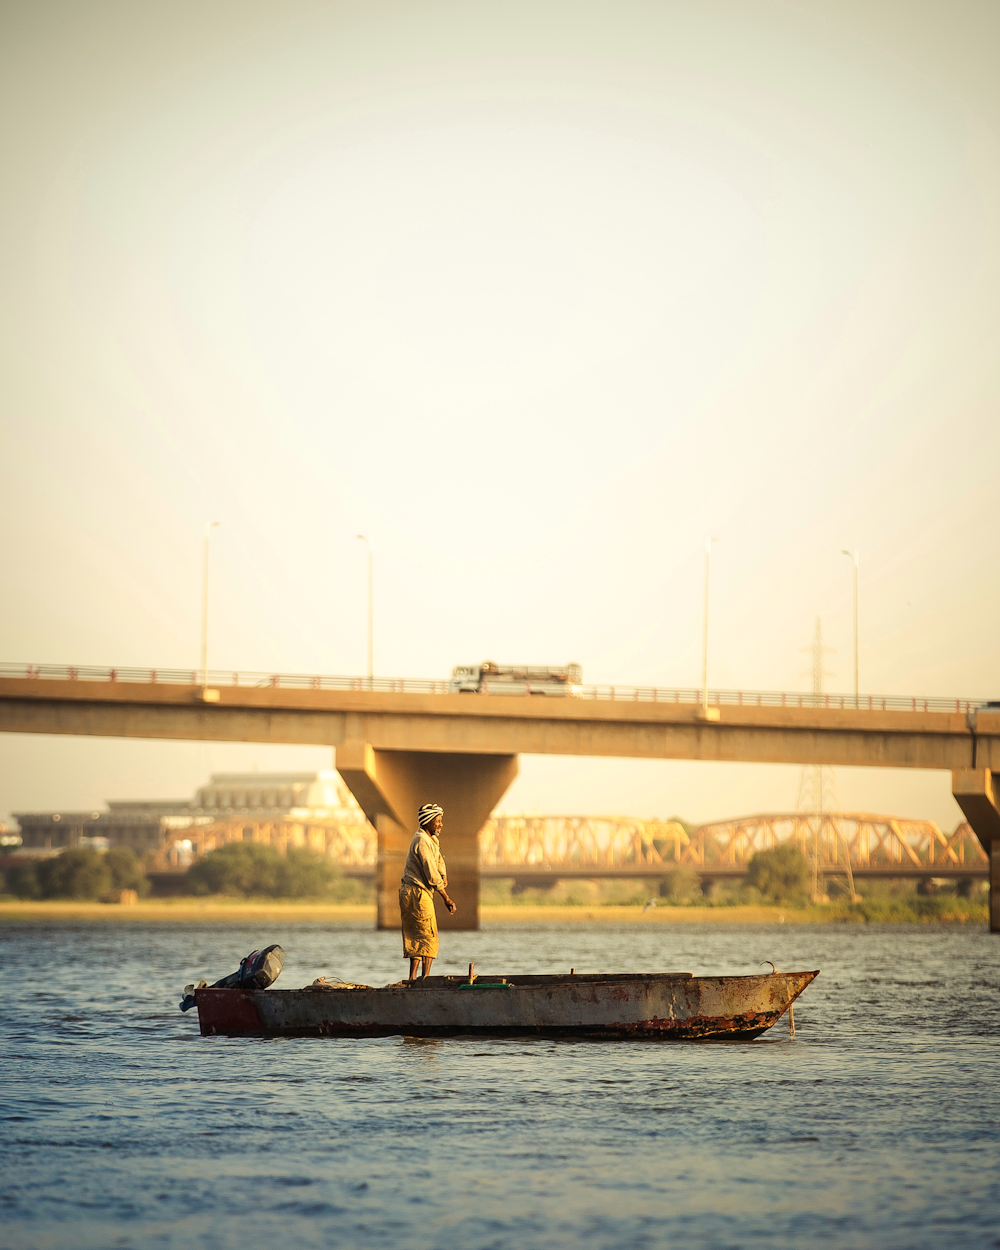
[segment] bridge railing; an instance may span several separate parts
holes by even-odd
[[[282,674],[236,670],[211,670],[205,676],[204,684],[214,687],[273,688],[288,688],[399,693],[446,693],[449,683],[445,681],[310,674]],[[202,687],[202,672],[192,669],[147,668],[0,663],[0,677],[154,684],[169,684]]]
[[[846,710],[971,712],[986,703],[986,699],[863,694],[856,700],[852,694],[738,690],[710,690],[707,697],[712,707],[731,706],[840,709]],[[301,674],[283,674],[214,669],[205,676],[205,684],[214,687],[274,688],[395,693],[448,693],[449,682],[444,680]],[[197,670],[11,663],[0,663],[0,677],[180,685],[200,687],[203,679]],[[590,700],[693,705],[702,703],[702,693],[699,689],[598,685],[576,687],[562,696],[530,695],[526,687],[486,683],[480,697],[560,697]]]

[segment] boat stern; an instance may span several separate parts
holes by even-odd
[[[254,990],[202,988],[195,992],[195,1002],[198,1012],[200,1031],[203,1036],[219,1035],[234,1036],[265,1036],[268,1031],[257,1004]]]

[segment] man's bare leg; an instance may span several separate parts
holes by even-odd
[[[423,971],[422,975],[425,978],[429,976],[431,967],[433,962],[433,957],[425,957],[422,959]]]
[[[413,982],[416,978],[417,967],[422,963],[422,977],[428,977],[433,961],[433,957],[417,957],[415,958],[410,958],[410,965],[409,980]]]
[[[420,957],[412,958],[411,956],[409,963],[410,963],[409,978],[410,981],[415,981],[417,969],[421,962]]]

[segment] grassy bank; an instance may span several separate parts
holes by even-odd
[[[952,894],[943,893],[935,896],[923,897],[916,895],[886,896],[866,898],[852,905],[846,899],[809,909],[819,914],[818,918],[831,922],[864,923],[974,923],[987,924],[989,917],[988,904],[985,899],[965,899]]]
[[[733,906],[726,908],[666,905],[644,912],[641,907],[608,905],[549,905],[529,903],[510,905],[488,905],[480,908],[484,922],[608,923],[612,924],[639,923],[646,925],[669,924],[763,924],[808,922],[811,918],[804,913],[784,908],[761,905]]]
[[[713,924],[922,923],[968,923],[986,925],[989,917],[985,902],[948,895],[926,897],[908,896],[866,899],[852,905],[845,901],[799,908],[759,904],[656,906],[644,912],[642,906],[615,904],[534,903],[484,904],[480,910],[483,923],[572,923]],[[95,921],[126,922],[276,922],[305,920],[375,924],[375,905],[269,900],[245,900],[218,897],[147,900],[129,906],[84,902],[62,901],[29,902],[0,897],[0,923],[75,922]]]
[[[123,922],[196,922],[309,920],[375,923],[375,908],[373,904],[343,904],[274,900],[247,900],[215,896],[204,898],[183,897],[143,901],[127,906],[94,902],[57,901],[23,901],[0,897],[0,922],[100,921]]]
[[[483,905],[483,920],[504,921],[624,922],[687,924],[707,923],[728,924],[921,923],[969,923],[987,925],[988,909],[984,902],[961,899],[952,895],[927,898],[912,897],[863,900],[853,905],[845,901],[799,907],[771,905],[763,903],[708,905],[659,905],[646,911],[639,906],[517,903],[506,905]]]

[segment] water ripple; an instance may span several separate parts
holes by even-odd
[[[790,1043],[783,1024],[758,1042],[721,1045],[385,1039],[359,1041],[200,1039],[196,1020],[173,1009],[185,982],[228,972],[250,948],[278,939],[289,954],[281,985],[305,984],[321,973],[378,984],[400,977],[399,936],[309,921],[263,931],[248,925],[57,925],[0,929],[6,979],[1,1031],[4,1077],[0,1103],[0,1201],[4,1247],[250,1247],[386,1247],[485,1250],[489,1247],[798,1247],[813,1241],[836,1247],[994,1246],[1000,1187],[994,1166],[1000,1120],[1000,941],[973,929],[607,926],[528,926],[445,936],[440,972],[462,972],[472,959],[480,968],[514,972],[686,968],[693,972],[755,972],[764,957],[784,968],[824,968],[796,1009],[797,1037]]]

